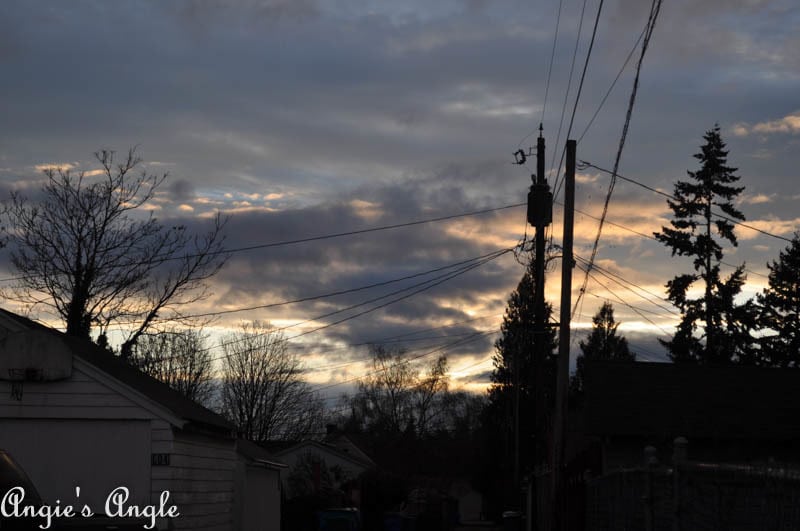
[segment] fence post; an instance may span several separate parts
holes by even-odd
[[[656,456],[657,452],[656,447],[648,446],[644,450],[644,496],[643,496],[645,515],[645,531],[654,531],[654,512],[653,479],[653,468],[659,463]]]
[[[673,531],[681,531],[682,528],[681,515],[680,471],[680,467],[686,462],[688,453],[688,440],[683,437],[677,437],[673,443],[673,454],[672,458],[673,464]]]

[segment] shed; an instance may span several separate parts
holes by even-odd
[[[289,466],[278,461],[262,447],[252,442],[240,438],[237,442],[237,451],[239,458],[237,467],[235,501],[237,518],[234,529],[252,531],[279,531],[281,527],[281,472]]]
[[[237,471],[246,473],[253,465],[239,453],[233,425],[217,414],[188,399],[90,342],[72,337],[5,310],[0,310],[0,448],[8,451],[29,475],[44,501],[88,505],[97,514],[103,514],[107,495],[120,485],[130,489],[129,504],[158,504],[162,491],[169,491],[169,503],[177,506],[180,516],[169,521],[158,521],[158,528],[229,531],[248,528],[234,525],[242,520],[242,506],[235,503]],[[278,486],[258,496],[280,498]],[[239,480],[240,487],[245,488],[254,482]]]

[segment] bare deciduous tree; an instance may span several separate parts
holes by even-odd
[[[205,297],[204,281],[216,273],[226,260],[222,250],[224,221],[217,215],[208,233],[198,236],[190,235],[185,226],[164,226],[151,214],[137,214],[153,197],[167,176],[147,173],[134,174],[142,162],[132,148],[125,157],[117,160],[113,151],[103,150],[94,154],[101,166],[99,179],[84,171],[74,174],[68,169],[45,169],[47,180],[43,187],[41,200],[33,202],[18,193],[13,193],[6,209],[7,229],[12,262],[20,276],[18,285],[11,289],[10,297],[34,307],[46,306],[62,318],[70,335],[88,338],[94,326],[103,336],[111,324],[121,322],[136,323],[128,332],[121,348],[123,357],[129,356],[138,339],[160,318],[181,319],[181,307]]]
[[[416,433],[422,435],[429,433],[433,428],[438,417],[443,413],[443,409],[438,402],[440,398],[446,394],[449,386],[447,357],[441,354],[428,368],[427,373],[418,378],[412,393],[412,402],[415,413]]]
[[[370,345],[370,351],[372,370],[358,382],[356,395],[352,397],[352,409],[366,429],[384,433],[397,433],[406,429],[413,418],[411,398],[412,389],[415,384],[416,374],[411,365],[405,358],[405,349],[390,349],[382,345]]]
[[[382,345],[370,345],[372,370],[360,380],[355,395],[345,399],[349,406],[351,418],[349,422],[355,422],[359,428],[386,434],[393,434],[413,429],[416,435],[424,437],[433,430],[438,415],[442,412],[441,399],[448,390],[447,360],[446,356],[440,356],[428,368],[424,375],[420,377],[420,369],[407,359],[405,350],[401,348],[388,348]]]
[[[170,329],[156,334],[148,334],[142,335],[133,350],[130,362],[144,372],[168,385],[190,399],[204,405],[210,404],[214,389],[212,377],[212,363],[210,351],[205,348],[206,337],[199,331],[191,329],[180,330]]]
[[[298,356],[291,351],[282,333],[275,331],[270,325],[256,322],[252,324],[244,324],[240,331],[224,336],[220,344],[223,354],[222,413],[237,426],[241,436],[254,441],[285,439],[302,439],[320,431],[323,420],[323,402],[302,378],[302,365]]]

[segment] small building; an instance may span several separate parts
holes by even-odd
[[[73,338],[8,311],[0,310],[0,449],[6,450],[26,471],[45,503],[88,505],[95,514],[103,514],[108,495],[119,486],[129,490],[127,505],[158,505],[162,492],[169,492],[169,504],[177,506],[179,517],[157,520],[158,528],[229,531],[236,530],[277,530],[280,526],[280,485],[277,479],[281,464],[252,449],[251,444],[236,440],[234,426],[222,417],[192,401],[88,341]]]
[[[237,517],[233,529],[238,530],[279,531],[281,527],[281,502],[282,498],[281,471],[286,469],[287,465],[278,461],[262,447],[247,440],[239,439],[237,445],[238,460],[234,501],[234,513]]]

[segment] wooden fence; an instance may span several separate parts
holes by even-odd
[[[685,459],[685,440],[682,440],[670,467],[655,463],[655,450],[649,447],[645,452],[645,464],[641,468],[620,470],[587,480],[585,488],[586,505],[585,530],[592,531],[642,530],[647,531],[771,531],[800,530],[800,469],[771,464],[760,466],[694,462]]]

